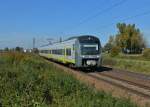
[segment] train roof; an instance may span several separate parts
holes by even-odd
[[[86,38],[90,39],[94,40],[93,39],[97,41],[98,41],[100,40],[96,37],[92,35],[82,35],[80,36],[74,36],[67,39],[61,42],[57,42],[50,44],[45,45],[40,47],[41,48],[49,48],[47,47],[59,44],[62,44],[68,41],[68,42],[71,41],[75,41],[73,40],[78,39],[80,41],[86,41],[88,39]]]
[[[65,41],[73,39],[77,39],[86,38],[90,37],[98,39],[96,36],[90,35],[82,35],[80,36],[74,36],[67,39]]]

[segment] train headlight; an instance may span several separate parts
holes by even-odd
[[[84,58],[86,56],[81,56]]]
[[[97,55],[97,58],[101,57]]]

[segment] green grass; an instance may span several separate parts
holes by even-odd
[[[111,94],[106,94],[105,92],[101,91],[101,92],[94,90],[94,88],[88,86],[75,79],[74,77],[69,74],[66,73],[62,70],[55,67],[51,64],[39,57],[35,55],[26,55],[19,53],[10,53],[6,54],[0,54],[0,104],[4,107],[137,107],[136,105],[130,102],[130,100],[126,99],[120,99],[112,97]]]
[[[130,71],[137,72],[145,74],[150,74],[150,59],[145,59],[147,58],[142,57],[142,55],[125,55],[121,54],[118,56],[114,57],[110,57],[110,55],[108,54],[104,54],[103,57],[103,64],[106,65],[112,66],[112,67],[126,70]]]
[[[117,58],[126,59],[138,60],[145,61],[150,61],[150,58],[143,57],[143,54],[124,54],[120,53],[117,57],[116,55]]]

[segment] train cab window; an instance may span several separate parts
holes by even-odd
[[[66,54],[67,56],[71,56],[71,48],[67,48],[66,50]]]

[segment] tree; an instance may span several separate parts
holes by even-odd
[[[130,25],[132,24],[125,25],[127,24],[124,23],[118,23],[117,26],[118,30],[118,34],[116,36],[115,41],[118,47],[119,46],[122,50],[124,52],[130,51],[128,52],[133,53],[141,53],[142,48],[145,48],[146,45],[145,44],[143,36],[138,28],[135,27],[135,24]]]
[[[33,50],[33,54],[34,53],[38,54],[39,52],[38,48],[34,48]]]
[[[9,48],[7,47],[3,50],[7,52],[9,51]]]
[[[105,45],[103,50],[105,51],[103,52],[107,51],[109,53],[112,48],[112,45],[110,43],[106,43],[106,45]]]
[[[112,48],[110,52],[110,55],[113,57],[117,56],[118,54],[119,56],[120,51],[120,47],[116,46],[112,47]]]
[[[23,52],[23,48],[21,47],[17,47],[16,46],[15,51],[22,52]]]
[[[106,43],[105,47],[104,45],[104,51],[107,51],[109,53],[112,48],[114,45],[114,36],[110,36],[108,42],[109,43]]]

